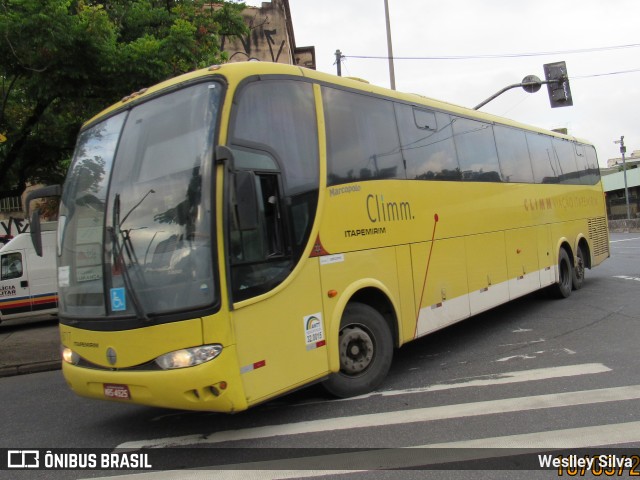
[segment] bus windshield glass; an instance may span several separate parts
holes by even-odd
[[[215,304],[219,296],[214,273],[211,203],[213,198],[212,153],[222,89],[220,84],[212,82],[198,84],[157,97],[91,126],[80,135],[62,199],[59,224],[59,281],[61,317],[89,317],[120,316],[144,318],[205,308]]]

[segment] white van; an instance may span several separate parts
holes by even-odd
[[[56,222],[42,223],[42,239],[43,253],[42,257],[37,256],[29,233],[22,233],[18,235],[0,249],[0,321],[38,316],[46,314],[57,314],[58,298],[56,267]]]

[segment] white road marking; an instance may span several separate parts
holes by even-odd
[[[625,242],[629,241],[640,240],[640,237],[636,237],[632,238],[616,240],[610,240],[610,243],[614,243]]]
[[[515,359],[525,360],[528,359],[534,359],[537,357],[524,354],[520,354],[518,355],[510,356],[495,360],[497,362],[504,362]]]
[[[377,396],[393,396],[417,393],[422,393],[460,388],[497,385],[541,380],[571,376],[609,372],[611,370],[604,365],[599,363],[592,363],[590,364],[584,364],[536,369],[510,372],[499,374],[460,379],[448,383],[410,389],[382,391],[345,399],[337,400],[344,401],[358,400]]]
[[[539,338],[541,339],[522,342],[512,343],[506,344],[502,344],[498,345],[501,347],[516,346],[525,346],[538,343],[544,343],[546,340],[542,338]]]
[[[216,432],[206,435],[200,434],[149,440],[125,442],[116,447],[130,449],[153,448],[164,448],[184,446],[209,445],[234,441],[259,439],[283,436],[377,427],[466,417],[526,411],[619,401],[640,399],[640,385],[612,388],[512,398],[463,404],[458,404],[347,417],[333,418],[295,423]]]
[[[625,279],[627,280],[640,281],[640,277],[635,277],[624,275],[615,275],[617,276],[613,276],[613,278]]]

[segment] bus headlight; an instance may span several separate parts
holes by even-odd
[[[73,365],[77,365],[80,361],[80,357],[77,353],[66,347],[65,346],[62,350],[62,357],[65,362]]]
[[[201,364],[216,358],[221,352],[223,348],[222,345],[215,344],[213,345],[207,345],[174,351],[160,356],[155,359],[156,364],[164,370],[189,367]]]

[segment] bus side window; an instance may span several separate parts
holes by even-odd
[[[3,255],[1,261],[1,280],[7,280],[16,278],[20,278],[23,274],[22,254],[18,252]]]
[[[526,136],[529,149],[535,182],[547,184],[552,183],[558,183],[558,177],[559,173],[555,159],[554,149],[552,148],[551,137],[545,135],[534,133],[527,133]]]
[[[407,178],[411,180],[437,180],[454,181],[461,180],[461,175],[454,146],[451,122],[449,115],[443,113],[425,110],[403,104],[396,104],[395,109],[400,137],[402,155],[406,165]]]
[[[453,116],[453,134],[463,179],[467,181],[500,182],[502,181],[492,124]]]
[[[600,172],[596,152],[594,147],[590,145],[585,145],[585,151],[587,163],[587,174],[583,182],[590,185],[595,185],[600,179]]]
[[[494,125],[494,132],[503,180],[507,182],[533,183],[534,177],[525,134],[523,131],[499,125]]]
[[[332,185],[376,179],[405,178],[404,164],[400,152],[400,142],[397,129],[393,102],[383,99],[323,86],[322,93],[326,122],[327,144],[327,165],[328,185]]]
[[[576,157],[577,171],[578,179],[579,183],[584,184],[589,184],[588,175],[589,175],[588,168],[587,159],[585,153],[585,149],[584,145],[578,144],[574,144],[575,153]]]
[[[573,143],[567,140],[555,138],[552,141],[553,148],[559,174],[558,175],[559,183],[566,184],[579,184],[581,183],[579,170],[576,161],[576,152]]]

